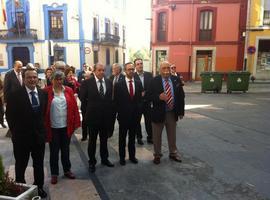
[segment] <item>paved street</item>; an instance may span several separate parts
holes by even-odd
[[[184,160],[181,164],[168,160],[168,151],[165,132],[163,136],[163,155],[160,165],[153,165],[152,160],[152,145],[137,146],[137,157],[139,161],[138,166],[128,162],[126,166],[120,166],[118,155],[118,129],[117,125],[114,135],[109,141],[110,160],[115,163],[115,168],[110,168],[100,165],[99,155],[97,169],[95,174],[89,174],[87,167],[87,142],[81,142],[79,131],[72,140],[71,153],[72,169],[77,176],[77,180],[70,180],[60,177],[59,183],[55,186],[50,185],[48,145],[46,149],[46,189],[50,194],[51,199],[105,199],[120,200],[124,199],[177,200],[251,200],[270,199],[270,125],[269,121],[270,115],[270,83],[250,84],[250,91],[246,93],[238,92],[226,95],[224,87],[221,94],[206,93],[200,94],[200,83],[187,83],[185,87],[186,93],[186,116],[177,126],[177,145]],[[9,139],[4,136],[7,129],[0,129],[0,151],[4,158],[6,169],[12,169],[14,162],[11,143]]]

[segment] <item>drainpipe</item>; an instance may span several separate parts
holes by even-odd
[[[194,1],[195,0],[192,0],[191,5],[192,3],[191,8],[191,24],[190,39],[190,52],[189,59],[188,74],[188,80],[191,81],[192,79],[191,71],[192,59],[192,44],[193,28],[193,21],[194,3],[193,5]]]
[[[79,9],[78,7],[79,13],[79,20],[78,18],[79,24],[79,38],[80,60],[80,68],[82,71],[82,66],[85,61],[85,50],[84,37],[83,22],[82,18],[83,20],[82,11],[82,0],[80,0],[78,1],[79,5],[78,3]]]
[[[248,45],[249,40],[249,36],[250,20],[251,14],[250,10],[251,6],[251,0],[248,0],[247,7],[247,20],[246,25],[245,40],[244,58],[243,72],[244,71],[246,71],[248,67],[247,64],[248,64],[247,61],[248,63],[247,57],[248,57],[247,53],[247,49],[249,44]]]

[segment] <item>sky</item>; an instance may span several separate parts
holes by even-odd
[[[151,0],[126,0],[127,7],[127,11],[126,16],[127,14],[126,24],[127,28],[126,33],[127,47],[129,47],[135,49],[139,49],[144,47],[149,48],[150,46],[150,29],[151,21],[148,19],[151,18]]]

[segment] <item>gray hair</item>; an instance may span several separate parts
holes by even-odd
[[[58,70],[58,69],[63,70],[66,68],[66,63],[62,61],[56,61],[54,65],[55,69]]]
[[[65,77],[64,71],[63,73],[61,70],[57,70],[53,71],[53,72],[50,79],[53,80],[60,78],[64,79]]]

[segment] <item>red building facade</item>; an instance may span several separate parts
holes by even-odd
[[[158,74],[159,69],[159,65],[162,60],[168,60],[176,65],[177,71],[181,73],[185,80],[199,80],[201,71],[217,71],[224,72],[242,70],[244,63],[244,51],[245,41],[244,34],[246,25],[247,7],[247,0],[152,0],[152,30],[151,39],[153,71]]]

